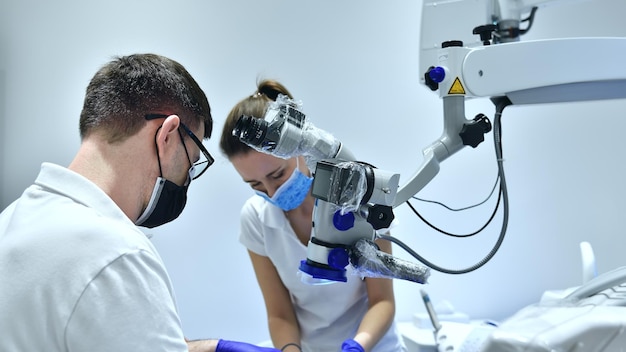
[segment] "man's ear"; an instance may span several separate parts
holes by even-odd
[[[178,129],[180,125],[180,118],[176,115],[169,115],[163,122],[157,134],[156,138],[156,142],[159,147],[159,149],[164,155],[169,150],[176,150],[172,148],[168,148],[168,146],[173,145],[180,143],[179,138],[180,140]]]

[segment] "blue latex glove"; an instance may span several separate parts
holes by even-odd
[[[352,339],[348,339],[343,342],[341,348],[342,346],[342,352],[365,352],[364,349],[359,343]]]
[[[273,348],[261,347],[253,345],[248,343],[234,341],[230,341],[221,339],[218,342],[216,349],[216,352],[280,352],[280,350]]]

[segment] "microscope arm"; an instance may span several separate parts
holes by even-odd
[[[450,46],[440,50],[438,67],[433,66],[427,78],[436,83],[444,105],[444,131],[441,137],[423,151],[424,159],[421,165],[408,181],[399,188],[393,207],[400,205],[416,194],[436,176],[441,162],[465,146],[460,134],[468,121],[465,116],[464,106],[466,98],[505,96],[515,105],[626,98],[626,66],[621,61],[626,48],[626,38],[570,38],[509,43],[473,48]]]
[[[408,200],[416,194],[423,188],[436,176],[440,169],[439,165],[440,161],[433,150],[434,147],[442,147],[441,142],[437,141],[423,152],[424,156],[424,160],[417,171],[411,176],[410,181],[400,187],[396,196],[396,200],[393,206],[394,208]]]
[[[623,63],[623,54],[626,50],[626,38],[610,37],[599,38],[571,38],[540,40],[508,43],[471,48],[459,46],[449,46],[439,50],[439,60],[428,73],[428,78],[437,83],[440,97],[454,96],[477,97],[490,97],[507,96],[513,104],[533,104],[622,98],[626,97],[626,67]]]
[[[462,96],[451,96],[443,99],[444,105],[444,130],[440,138],[423,150],[424,160],[419,168],[411,177],[408,182],[401,186],[398,191],[393,206],[394,208],[408,200],[416,194],[434,178],[439,171],[439,164],[444,160],[464,147],[465,145],[461,137],[463,128],[468,122],[465,117],[464,108],[464,100]]]

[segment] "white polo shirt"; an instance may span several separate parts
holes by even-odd
[[[24,191],[22,196],[0,214],[0,351],[117,351],[187,351],[170,280],[159,255],[149,240],[102,190],[85,178],[63,167],[45,162],[34,184]]]

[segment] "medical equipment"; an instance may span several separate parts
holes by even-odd
[[[399,259],[378,250],[372,241],[377,237],[376,231],[389,227],[394,217],[391,207],[398,187],[399,175],[380,170],[366,163],[356,162],[352,153],[330,134],[314,126],[299,109],[300,104],[280,94],[274,103],[270,104],[263,118],[241,116],[233,129],[233,134],[256,150],[283,158],[303,155],[315,176],[311,193],[317,198],[313,216],[313,234],[308,244],[307,258],[301,262],[300,269],[308,283],[324,283],[347,280],[345,267],[351,262],[362,277],[399,278],[425,284],[430,272],[427,267]]]
[[[422,59],[437,57],[436,63],[425,68],[424,84],[437,91],[446,104],[456,105],[450,111],[462,112],[462,100],[478,97],[490,97],[497,107],[494,132],[499,132],[499,119],[505,106],[514,105],[626,98],[626,69],[619,58],[626,50],[626,38],[576,38],[539,40],[523,42],[513,36],[502,41],[499,23],[491,24],[475,27],[474,34],[481,34],[480,43],[473,42],[474,47],[464,45],[459,41],[444,40],[440,50],[432,51],[424,38],[434,32],[422,30]],[[451,348],[453,340],[438,340],[439,351],[551,351],[560,350],[609,351],[622,349],[626,342],[624,334],[626,301],[624,293],[625,271],[621,268],[590,280],[590,276],[595,275],[595,267],[584,258],[589,256],[589,247],[582,244],[584,285],[564,298],[543,300],[538,304],[524,308],[497,328],[478,329],[479,334],[462,336],[456,335],[456,348]],[[532,11],[527,21],[531,24],[537,7],[523,7],[531,3],[535,6],[550,1],[491,1],[491,4],[520,6],[513,19],[524,11]],[[448,15],[450,10],[460,2],[438,3],[425,1],[423,15],[428,17],[442,11]],[[444,328],[436,337],[451,336],[449,331]],[[492,13],[488,19],[500,18]],[[502,166],[499,160],[499,169],[502,174]],[[506,212],[506,189],[504,189]],[[600,62],[603,69],[597,69]]]
[[[415,265],[412,269],[402,273],[408,280],[424,283],[428,277],[430,267],[442,272],[457,274],[472,271],[487,263],[497,251],[504,238],[508,221],[508,203],[500,143],[500,118],[505,107],[515,105],[621,98],[626,97],[626,66],[621,63],[626,47],[626,38],[578,38],[520,41],[519,37],[531,27],[537,7],[560,1],[521,0],[511,1],[482,0],[485,22],[474,23],[472,35],[480,39],[469,40],[469,44],[455,37],[443,39],[434,45],[431,37],[437,30],[422,30],[422,55],[420,64],[424,71],[424,84],[438,93],[443,102],[443,135],[423,150],[423,162],[405,184],[399,186],[399,175],[378,169],[364,162],[357,162],[352,154],[329,133],[315,127],[308,121],[295,101],[277,99],[262,119],[242,116],[233,133],[243,141],[263,152],[285,158],[303,154],[310,169],[314,171],[313,196],[317,198],[314,214],[313,233],[308,246],[307,259],[302,262],[300,270],[319,280],[345,281],[345,267],[350,263],[350,251],[359,240],[387,239],[400,245],[428,267]],[[425,260],[393,237],[375,232],[389,226],[394,217],[393,209],[409,200],[438,174],[440,163],[466,146],[477,147],[493,129],[498,163],[500,188],[503,204],[503,222],[499,237],[490,253],[475,265],[463,270],[451,270],[439,267]],[[422,15],[424,28],[445,16],[448,23],[452,13],[466,14],[481,8],[474,0],[424,1]],[[466,99],[489,97],[497,108],[493,123],[483,113],[469,120],[465,115]],[[525,21],[520,18],[528,10],[532,13]],[[523,22],[529,22],[526,29],[519,28]],[[393,278],[393,270],[385,269],[387,273]]]
[[[424,290],[420,290],[421,296],[433,327],[435,333],[441,329],[441,324],[437,315],[435,311],[432,303],[429,296]]]
[[[423,149],[423,162],[406,183],[399,185],[399,175],[377,169],[368,163],[354,161],[354,157],[331,135],[313,127],[304,117],[293,102],[279,102],[269,110],[263,120],[277,132],[267,133],[256,131],[248,136],[248,140],[256,138],[259,150],[282,157],[304,155],[315,174],[313,193],[316,198],[313,233],[308,248],[307,259],[302,262],[300,270],[321,281],[345,281],[345,267],[350,263],[360,265],[362,258],[350,258],[356,243],[370,243],[374,238],[394,239],[379,232],[391,223],[394,208],[408,201],[436,176],[441,162],[468,145],[475,147],[484,140],[484,135],[493,131],[500,178],[500,192],[503,198],[503,223],[500,236],[492,251],[480,262],[464,271],[444,270],[422,260],[408,248],[402,247],[428,266],[408,265],[399,271],[371,268],[366,270],[374,277],[379,270],[383,277],[400,278],[423,283],[430,273],[428,267],[451,273],[467,272],[483,265],[494,255],[504,238],[508,217],[508,202],[500,146],[500,119],[506,106],[626,98],[626,66],[621,61],[626,48],[626,38],[604,37],[572,38],[520,41],[520,37],[530,29],[537,9],[548,4],[565,3],[573,1],[507,0],[481,0],[427,1],[423,2],[420,68],[423,73],[422,83],[438,94],[443,103],[443,132],[441,137]],[[593,336],[603,336],[607,347],[611,336],[621,343],[623,325],[622,303],[617,307],[612,306],[623,293],[620,283],[626,281],[623,270],[619,270],[590,281],[576,295],[567,298],[567,303],[556,306],[539,305],[522,311],[490,337],[491,350],[504,350],[505,335],[514,339],[524,330],[513,321],[523,321],[531,326],[545,319],[555,323],[551,331],[559,333],[551,340],[555,345],[573,342],[570,334],[556,328],[567,323],[578,328],[577,349],[596,341]],[[493,123],[484,113],[469,120],[464,114],[467,99],[489,97],[496,107]],[[471,22],[472,34],[466,38],[467,33],[448,33],[442,23],[459,23],[473,18],[467,14],[477,13],[485,20]],[[529,347],[531,341],[517,339],[518,345],[507,350],[542,351],[541,347]],[[240,128],[235,134],[247,142]],[[287,143],[282,141],[282,134],[290,136]],[[365,260],[379,257],[370,253]],[[530,13],[525,20],[521,16]]]
[[[621,351],[626,345],[626,335],[624,329],[626,325],[626,267],[621,267],[596,277],[561,299],[542,300],[538,303],[525,307],[506,320],[483,339],[480,352],[518,351],[548,352],[557,350],[570,351]]]
[[[516,351],[535,352],[568,351],[622,351],[626,343],[625,329],[626,323],[626,267],[620,267],[598,276],[596,273],[595,260],[590,244],[584,241],[580,244],[583,274],[583,285],[556,291],[546,291],[539,302],[525,307],[496,326],[487,326],[478,324],[445,322],[436,334],[436,345],[439,352],[451,351],[512,352]]]

